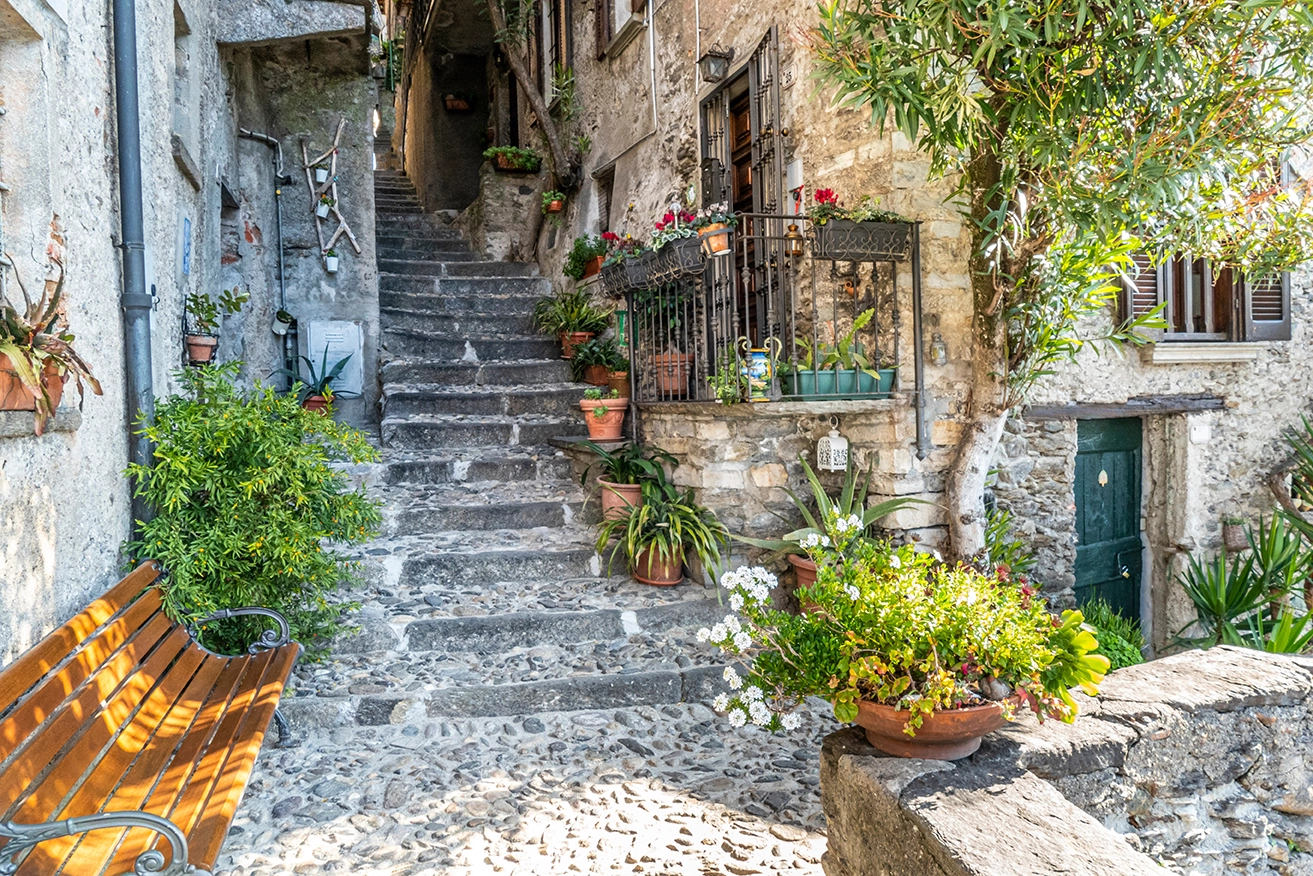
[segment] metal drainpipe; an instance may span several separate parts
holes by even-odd
[[[124,343],[129,461],[144,466],[150,465],[152,458],[151,442],[144,434],[139,434],[138,421],[153,421],[153,389],[150,322],[153,300],[146,290],[144,223],[142,180],[135,0],[112,0],[114,67],[123,268],[121,303],[124,313]],[[143,499],[133,497],[132,512],[135,521],[149,520],[149,510]]]
[[[276,233],[278,252],[278,279],[279,289],[278,308],[286,310],[285,273],[281,199],[282,195],[282,186],[291,182],[291,177],[284,173],[283,164],[283,156],[280,140],[268,135],[239,127],[239,135],[243,138],[262,143],[274,150],[274,171],[276,215]],[[282,355],[284,368],[293,369],[295,357],[289,353],[289,340],[291,332],[282,336]]]

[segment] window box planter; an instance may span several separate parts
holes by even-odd
[[[843,261],[869,262],[874,261],[902,261],[910,255],[912,224],[903,223],[885,223],[870,221],[856,221],[845,219],[832,219],[823,224],[814,226],[815,238],[813,253],[815,258]]]
[[[495,171],[502,173],[528,175],[537,173],[538,167],[525,167],[517,165],[507,156],[498,154],[493,158],[492,165]]]
[[[885,396],[891,391],[896,369],[879,369],[879,380],[864,372],[845,369],[813,371],[807,369],[787,372],[782,375],[783,395],[804,398],[839,398],[856,395],[867,396]]]
[[[655,259],[655,253],[647,252],[639,256],[625,258],[622,263],[625,273],[625,280],[629,289],[642,289],[650,287],[650,271]]]
[[[622,295],[629,290],[626,270],[623,261],[601,266],[600,272],[601,282],[606,292],[614,296]]]
[[[670,242],[657,253],[657,264],[655,273],[665,282],[672,282],[701,275],[704,267],[701,244],[698,238],[680,238]]]

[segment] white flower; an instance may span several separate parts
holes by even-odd
[[[721,693],[714,698],[713,703],[713,709],[718,712],[725,712],[729,706],[729,696],[725,693]]]
[[[901,568],[901,560],[895,553],[889,557],[889,564],[890,568],[897,569]]]
[[[744,599],[742,595],[738,593],[732,593],[729,599],[729,604],[732,610],[737,611],[741,611],[744,605]]]
[[[828,536],[821,536],[821,545],[827,548],[831,546],[831,542]]]
[[[845,585],[844,590],[852,600],[856,601],[860,596],[860,591],[856,586],[850,585]]]
[[[729,633],[723,623],[718,623],[711,628],[710,633],[710,641],[714,643],[719,644],[728,638]]]
[[[740,652],[745,651],[752,645],[752,638],[746,631],[741,631],[734,636],[733,644]]]
[[[733,615],[727,615],[724,620],[723,623],[726,629],[732,634],[737,634],[742,628],[739,619]]]
[[[750,685],[744,688],[740,696],[741,699],[750,703],[761,701],[765,698],[760,687],[754,685]]]
[[[737,690],[741,688],[743,683],[740,677],[732,666],[725,668],[723,675],[724,679],[732,690]]]
[[[731,727],[736,728],[742,728],[746,723],[746,715],[741,709],[735,709],[728,714],[728,721]]]
[[[707,628],[703,627],[697,631],[696,637],[698,642],[707,642],[711,635],[711,631]]]
[[[790,731],[798,728],[801,723],[801,716],[795,712],[790,712],[781,716],[781,722],[784,729]]]
[[[821,539],[818,534],[813,532],[800,541],[800,546],[805,549],[811,549],[816,547],[821,543]]]
[[[749,705],[749,713],[754,724],[765,726],[771,719],[771,714],[769,710],[763,702],[755,701]]]

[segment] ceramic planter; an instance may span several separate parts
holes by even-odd
[[[590,438],[595,441],[621,441],[625,412],[629,403],[628,399],[618,398],[584,399],[579,404],[585,416]],[[602,415],[598,417],[598,410],[606,410]]]
[[[189,361],[195,365],[213,362],[218,342],[216,337],[205,335],[187,335],[186,344]]]
[[[330,205],[321,202],[317,206],[315,212],[316,216],[320,218],[327,218],[330,210]]]
[[[599,478],[602,511],[604,519],[616,519],[625,517],[631,510],[641,507],[643,503],[641,484],[617,484]]]
[[[322,395],[313,395],[306,398],[302,403],[303,409],[319,413],[323,415],[327,415],[328,399]]]
[[[326,271],[331,274],[334,274],[338,272],[339,264],[339,256],[325,256],[325,263]]]
[[[713,223],[702,228],[699,233],[699,238],[703,252],[710,257],[730,251],[730,236],[732,229],[724,223]]]
[[[629,376],[629,372],[612,372],[608,375],[607,384],[609,389],[617,392],[621,398],[630,398],[631,394],[631,389]]]
[[[860,701],[856,723],[864,729],[868,742],[882,752],[898,757],[943,760],[957,760],[973,754],[980,746],[982,737],[1006,725],[1001,704],[991,703],[975,707],[936,711],[926,719],[913,738],[902,732],[910,713],[889,706]]]
[[[675,555],[663,560],[653,549],[644,549],[635,556],[632,563],[631,574],[637,581],[654,586],[675,586],[683,580],[683,565],[684,553],[681,548]]]
[[[688,354],[676,352],[669,352],[653,355],[653,362],[657,392],[664,396],[685,397],[688,391],[688,380],[692,357]]]
[[[554,200],[549,202],[545,210],[546,213],[551,214],[558,214],[562,212],[564,208],[564,201],[560,200]]]
[[[604,256],[596,256],[585,263],[584,274],[582,275],[586,278],[598,275],[602,269],[602,264],[604,260]]]
[[[584,383],[600,387],[607,387],[609,383],[609,368],[605,365],[593,365],[584,367],[583,376]]]
[[[22,383],[15,372],[8,356],[0,354],[0,410],[13,411],[36,411],[36,398]],[[61,400],[64,387],[65,377],[60,374],[59,366],[53,362],[47,362],[42,369],[41,379],[50,400],[52,410],[57,409]]]
[[[562,347],[562,358],[567,359],[572,359],[574,355],[575,347],[589,340],[594,337],[595,333],[587,332],[569,332],[567,333],[562,333],[559,337]]]
[[[316,168],[314,171],[314,179],[317,184],[322,184],[328,181],[328,170],[323,168]]]
[[[887,394],[892,388],[896,368],[878,370],[878,379],[862,371],[841,369],[814,371],[805,369],[782,374],[782,388],[785,395],[803,397],[839,397],[857,395],[873,396]]]

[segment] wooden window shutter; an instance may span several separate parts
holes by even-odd
[[[1162,268],[1153,268],[1150,256],[1146,253],[1134,253],[1133,258],[1137,273],[1125,277],[1123,284],[1123,294],[1122,315],[1124,319],[1133,319],[1149,314],[1163,302],[1163,285]]]
[[[611,38],[611,6],[614,0],[595,0],[595,35],[596,39],[595,56],[599,59],[605,57],[607,47]]]
[[[1254,278],[1243,277],[1244,339],[1254,341],[1277,341],[1290,340],[1292,335],[1291,316],[1291,298],[1290,273],[1273,273]]]

